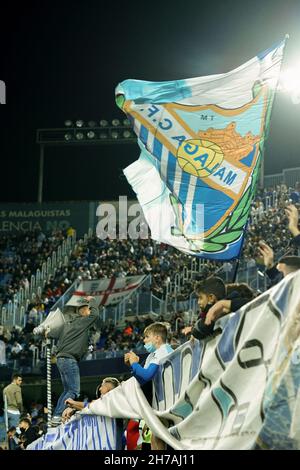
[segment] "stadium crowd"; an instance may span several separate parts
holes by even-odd
[[[41,362],[44,358],[43,340],[34,336],[32,332],[39,319],[44,318],[53,305],[76,279],[100,279],[106,277],[121,277],[143,274],[151,274],[151,289],[154,295],[161,298],[166,296],[168,285],[177,273],[181,272],[185,267],[190,269],[191,257],[182,253],[167,245],[154,243],[151,239],[143,240],[125,240],[111,239],[101,240],[94,236],[86,241],[80,240],[70,258],[68,266],[61,266],[46,284],[40,298],[36,298],[28,307],[25,328],[14,326],[11,330],[0,326],[0,365],[15,361],[19,370],[26,374],[26,367],[34,357]],[[284,255],[297,255],[300,244],[300,231],[298,227],[298,221],[300,205],[300,185],[297,183],[295,188],[287,188],[283,185],[277,189],[272,188],[259,193],[252,205],[250,221],[247,229],[241,261],[249,269],[264,266],[268,269],[273,267],[275,260]],[[66,237],[66,233],[56,232],[48,236],[42,233],[32,233],[9,237],[5,236],[0,239],[0,296],[2,304],[6,303],[20,287],[29,282],[30,277],[52,253]],[[105,352],[108,358],[132,350],[143,350],[143,330],[152,320],[148,317],[136,317],[122,325],[116,325],[111,321],[101,325],[101,329],[94,327],[90,340],[94,351]],[[169,319],[172,334],[171,343],[174,348],[184,342],[191,331],[197,336],[196,330],[185,330],[186,318],[183,311],[176,311]],[[24,427],[31,428],[37,437],[45,432],[46,414],[44,405],[35,404],[25,417]],[[231,262],[222,264],[206,262],[196,280],[202,280],[216,274],[227,273],[226,280],[233,269]],[[179,301],[189,297],[194,288],[194,279],[184,285],[178,297]],[[9,439],[13,448],[25,448],[21,438],[16,439],[16,429],[10,429]],[[215,310],[217,319],[219,314],[228,313],[224,307],[220,308],[217,301]],[[256,294],[248,291],[245,297],[248,302]],[[85,359],[93,359],[93,355],[90,351]],[[248,290],[238,287],[240,293]]]
[[[54,231],[49,236],[39,231],[34,232],[28,232],[0,236],[0,303],[5,304],[18,291],[20,287],[24,287],[29,286],[31,275],[35,274],[36,270],[41,268],[42,264],[47,260],[67,236],[61,231]]]
[[[32,333],[34,326],[47,315],[53,305],[76,279],[100,279],[106,277],[121,277],[131,275],[151,274],[151,290],[156,297],[165,299],[169,284],[176,273],[182,272],[184,268],[190,269],[192,257],[164,244],[157,244],[150,239],[132,240],[107,239],[101,240],[94,236],[85,241],[81,240],[77,243],[76,248],[71,255],[68,266],[62,266],[56,270],[55,275],[50,277],[44,288],[40,297],[36,296],[29,305],[26,314],[26,324],[23,329],[16,327],[10,332],[6,329],[5,335],[0,335],[0,361],[18,359],[21,365],[30,364],[32,357],[43,360],[43,344]],[[293,202],[296,208],[300,208],[300,185],[298,182],[294,188],[288,188],[284,185],[259,191],[252,205],[250,221],[247,230],[240,264],[250,270],[264,265],[263,255],[258,247],[261,240],[274,250],[274,261],[285,253],[297,255],[298,246],[292,243],[300,233],[294,219],[294,228],[291,228],[291,221],[286,212],[287,205]],[[1,301],[3,305],[19,288],[29,282],[30,277],[71,232],[56,231],[48,236],[42,233],[31,233],[0,237],[0,271]],[[138,320],[132,326],[133,332],[129,335],[109,324],[103,327],[101,338],[96,330],[92,341],[94,351],[107,351],[114,352],[140,346],[140,338],[138,334]],[[216,273],[228,281],[232,278],[233,263],[214,263],[206,261],[196,279],[204,279]],[[178,293],[168,294],[171,298],[176,295],[179,307],[181,301],[188,299],[193,289],[193,279],[184,283]],[[175,312],[170,321],[177,318]]]

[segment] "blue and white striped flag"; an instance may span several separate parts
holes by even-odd
[[[269,124],[272,105],[279,76],[285,42],[283,41],[233,70],[224,74],[166,82],[151,82],[136,80],[127,80],[118,85],[116,92],[116,102],[132,121],[141,151],[140,158],[123,171],[136,193],[151,231],[151,238],[172,245],[184,252],[211,259],[228,260],[238,257],[241,249],[244,232],[259,173],[264,141]]]
[[[117,426],[116,420],[107,417],[99,416],[89,416],[83,415],[76,413],[67,424],[63,424],[56,428],[49,428],[47,433],[27,446],[27,450],[114,450],[121,450],[120,430]]]

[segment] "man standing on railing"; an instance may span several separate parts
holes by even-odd
[[[64,389],[58,400],[52,421],[52,425],[57,427],[61,422],[61,416],[66,406],[64,401],[68,398],[76,399],[80,393],[80,375],[78,363],[88,350],[89,329],[98,318],[99,314],[99,310],[96,305],[95,298],[90,296],[85,298],[79,307],[77,315],[64,324],[62,331],[60,335],[57,347],[58,351],[57,356],[57,366],[60,373],[62,384]]]

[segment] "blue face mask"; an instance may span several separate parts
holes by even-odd
[[[154,347],[153,343],[149,342],[151,343],[148,343],[144,344],[144,346],[148,353],[152,353],[155,352],[156,348]]]

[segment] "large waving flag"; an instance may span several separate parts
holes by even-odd
[[[123,171],[136,193],[151,231],[152,239],[170,244],[185,252],[206,258],[226,260],[238,257],[240,252],[251,203],[257,183],[262,156],[263,146],[270,120],[271,109],[280,71],[285,40],[234,70],[224,74],[167,82],[151,82],[136,80],[127,80],[118,85],[116,92],[116,102],[132,121],[141,151],[140,158]]]

